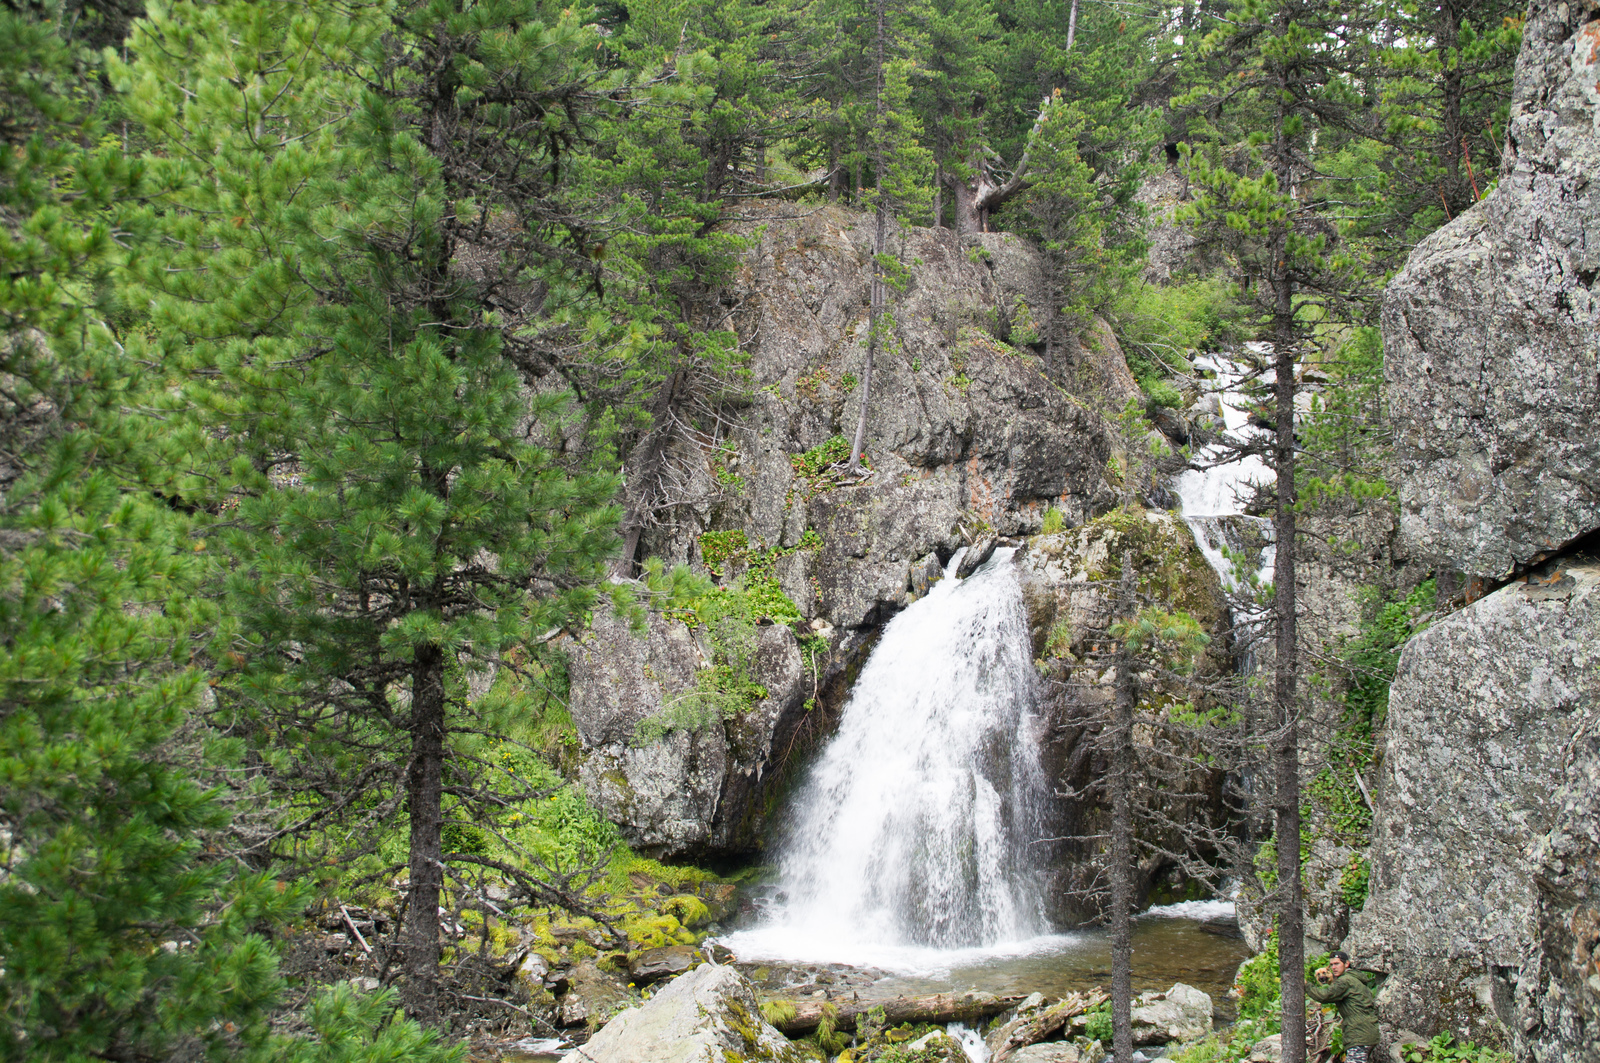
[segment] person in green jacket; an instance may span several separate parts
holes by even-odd
[[[1316,970],[1316,980],[1327,988],[1307,985],[1307,995],[1321,1004],[1334,1004],[1341,1020],[1346,1063],[1369,1063],[1380,1038],[1374,996],[1363,981],[1350,970],[1350,957],[1343,951],[1334,953],[1327,966]]]

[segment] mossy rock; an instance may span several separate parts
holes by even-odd
[[[1112,591],[1083,594],[1084,583],[1112,584],[1119,578],[1122,556],[1129,551],[1138,576],[1138,589],[1166,611],[1188,613],[1205,632],[1217,633],[1226,626],[1226,603],[1219,578],[1195,543],[1189,527],[1175,514],[1125,506],[1071,530],[1031,538],[1023,563],[1028,573],[1026,597],[1038,658],[1076,644],[1092,628],[1104,622]],[[1220,640],[1213,640],[1213,656],[1224,652]]]

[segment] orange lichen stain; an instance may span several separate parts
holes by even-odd
[[[1587,39],[1589,50],[1586,65],[1593,66],[1600,60],[1600,21],[1592,21],[1585,24],[1579,32],[1580,40],[1577,47],[1581,48],[1584,42],[1583,38]]]
[[[969,509],[983,521],[993,524],[995,509],[995,494],[993,482],[987,477],[981,474],[979,460],[976,456],[967,462],[967,477],[969,497]]]

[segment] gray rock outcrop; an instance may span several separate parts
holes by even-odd
[[[1136,1045],[1149,1045],[1198,1040],[1211,1032],[1213,1005],[1211,997],[1202,991],[1182,983],[1177,983],[1164,993],[1148,992],[1140,994],[1132,1009],[1133,1040]]]
[[[700,670],[710,666],[710,655],[683,621],[655,615],[642,637],[616,617],[601,615],[567,652],[572,680],[571,711],[585,754],[578,776],[593,806],[617,823],[629,845],[653,856],[680,856],[717,848],[741,849],[760,828],[764,789],[774,783],[766,771],[776,746],[780,751],[804,713],[806,687],[796,638],[788,626],[759,627],[753,662],[754,680],[768,695],[726,720],[714,712],[696,726],[678,726],[658,736],[641,737],[639,726],[692,696]]]
[[[1372,892],[1346,943],[1360,962],[1392,973],[1377,997],[1386,1023],[1502,1045],[1536,1062],[1600,1059],[1600,905],[1596,904],[1600,787],[1594,755],[1600,657],[1600,563],[1583,555],[1585,537],[1600,528],[1600,371],[1600,308],[1594,288],[1600,268],[1600,9],[1595,0],[1532,0],[1525,25],[1499,186],[1488,198],[1421,243],[1385,295],[1386,393],[1395,420],[1402,537],[1420,558],[1496,579],[1555,558],[1409,642],[1392,689],[1372,856]]]
[[[1555,797],[1556,824],[1533,853],[1535,901],[1534,918],[1537,940],[1519,975],[1518,1041],[1525,1054],[1538,1061],[1570,1060],[1577,1063],[1600,1062],[1600,807],[1600,731],[1593,716],[1571,744],[1570,766],[1564,773],[1567,783]]]
[[[780,1063],[801,1063],[803,1057],[782,1034],[763,1020],[755,994],[747,981],[733,968],[705,964],[669,983],[644,1004],[620,1013],[582,1047],[579,1057],[587,1063],[724,1063],[729,1059],[776,1061]]]
[[[1600,405],[1600,302],[1594,288],[1600,265],[1600,33],[1593,0],[1532,0],[1517,67],[1506,150],[1498,187],[1487,198],[1420,243],[1385,293],[1383,315],[1388,405],[1396,428],[1403,534],[1421,553],[1450,561],[1469,573],[1498,577],[1600,526],[1600,435],[1594,420]]]
[[[1113,696],[1112,675],[1104,666],[1087,672],[1074,670],[1071,661],[1086,661],[1112,620],[1114,589],[1125,550],[1139,573],[1139,591],[1166,609],[1188,613],[1212,637],[1197,670],[1205,677],[1229,671],[1226,604],[1219,580],[1182,519],[1163,511],[1119,510],[1071,530],[1033,537],[1015,560],[1026,606],[1034,659],[1044,661],[1051,738],[1044,752],[1044,769],[1061,790],[1084,794],[1108,769],[1093,716],[1108,709]],[[1108,857],[1103,844],[1086,840],[1105,836],[1110,826],[1109,806],[1101,796],[1057,802],[1046,834],[1065,840],[1046,853],[1052,867],[1052,917],[1068,926],[1103,915],[1093,884],[1104,879]],[[1178,780],[1155,766],[1136,788],[1138,802],[1167,801],[1175,788],[1184,793],[1184,813],[1218,826],[1226,816],[1221,797],[1222,774],[1194,768]],[[1181,852],[1186,842],[1172,821],[1139,815],[1138,835],[1156,851]],[[1134,883],[1141,904],[1167,862],[1156,858],[1141,860]],[[1194,695],[1180,684],[1165,690],[1157,679],[1149,699],[1159,705],[1168,694],[1182,701]]]
[[[956,549],[975,541],[1036,532],[1052,508],[1073,527],[1116,502],[1105,478],[1115,442],[1106,417],[1137,391],[1109,329],[1099,322],[1080,335],[1062,320],[1037,321],[1044,281],[1039,256],[1017,237],[989,233],[963,241],[948,230],[899,229],[893,251],[909,268],[905,292],[894,296],[892,338],[876,356],[866,448],[872,475],[856,484],[826,474],[858,417],[867,333],[871,217],[830,207],[749,227],[752,244],[730,289],[733,321],[750,355],[751,391],[716,447],[681,439],[664,459],[680,472],[684,501],[642,535],[640,554],[695,565],[729,583],[759,560],[804,619],[800,632],[828,635],[833,660],[804,668],[789,629],[763,628],[760,683],[770,696],[733,720],[637,743],[638,725],[682,698],[711,654],[681,623],[656,616],[642,641],[613,621],[600,621],[571,652],[573,715],[583,746],[582,782],[589,796],[638,850],[663,858],[749,852],[756,848],[770,798],[787,772],[827,730],[825,722],[799,730],[808,699],[832,709],[830,679],[848,676],[878,627],[924,591]],[[747,545],[732,559],[707,546],[730,534]]]
[[[1515,1017],[1518,989],[1531,1000],[1548,998],[1532,955],[1542,941],[1558,969],[1542,972],[1571,985],[1575,978],[1561,954],[1559,926],[1588,925],[1571,898],[1593,884],[1593,868],[1569,867],[1568,859],[1580,857],[1597,821],[1597,793],[1584,780],[1570,777],[1573,743],[1600,727],[1600,561],[1573,562],[1503,588],[1415,636],[1405,647],[1391,691],[1373,842],[1371,892],[1346,944],[1358,965],[1391,974],[1378,993],[1380,1016],[1390,1026],[1449,1032],[1481,1043],[1509,1045],[1517,1032],[1537,1033]],[[1552,1004],[1551,1022],[1570,1024],[1583,1009],[1581,992],[1568,1003]],[[1539,1059],[1574,1059],[1578,1043],[1555,1036],[1565,1047]],[[1532,851],[1546,835],[1556,838],[1542,858]],[[1528,1019],[1544,1005],[1529,1003]]]

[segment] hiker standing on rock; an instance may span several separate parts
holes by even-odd
[[[1347,953],[1341,951],[1333,954],[1328,966],[1315,970],[1316,980],[1327,988],[1307,987],[1307,995],[1319,1003],[1335,1005],[1342,1025],[1346,1063],[1370,1063],[1372,1054],[1380,1039],[1374,997],[1366,985],[1350,969],[1350,959]]]

